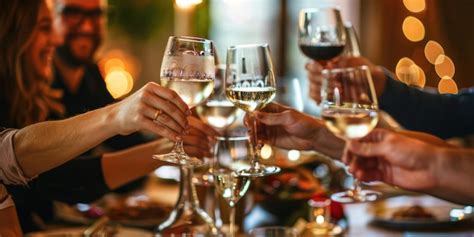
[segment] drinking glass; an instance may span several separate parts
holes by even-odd
[[[211,95],[214,87],[215,69],[215,49],[212,41],[206,39],[193,37],[181,37],[171,36],[168,41],[162,62],[160,78],[160,84],[175,91],[191,109],[204,101]],[[153,158],[172,163],[190,166],[201,165],[202,161],[194,157],[187,156],[183,148],[183,140],[178,140],[170,154],[154,154]]]
[[[345,140],[356,139],[364,137],[377,125],[378,119],[378,105],[374,87],[370,72],[367,66],[331,69],[326,69],[322,71],[323,80],[321,90],[322,103],[321,104],[321,114],[326,126],[331,132]],[[380,194],[374,191],[362,189],[358,181],[354,178],[354,185],[352,189],[345,192],[337,193],[333,194],[331,198],[337,202],[346,203],[372,201],[376,200]]]
[[[345,48],[344,53],[345,56],[354,57],[359,57],[361,56],[361,52],[360,47],[358,35],[354,27],[351,22],[347,21],[344,25],[346,37],[346,44]]]
[[[235,227],[236,205],[239,200],[245,195],[249,188],[251,183],[251,176],[242,176],[237,172],[243,168],[249,168],[249,163],[248,158],[251,151],[251,145],[248,137],[219,137],[216,148],[216,162],[213,170],[215,186],[218,194],[230,207],[229,222],[229,235],[234,236],[236,231]]]
[[[337,8],[307,8],[301,10],[299,16],[299,46],[301,50],[306,56],[323,64],[339,55],[343,52],[346,41],[346,36],[344,26],[339,9]]]
[[[274,226],[272,227],[261,227],[250,230],[249,234],[250,234],[251,237],[297,237],[298,235],[295,229],[288,227],[284,227]]]
[[[276,83],[274,74],[272,61],[268,44],[256,44],[252,45],[242,45],[229,47],[227,51],[226,85],[226,94],[228,99],[235,105],[248,113],[249,117],[249,121],[253,127],[253,132],[251,140],[253,144],[252,159],[250,168],[239,171],[240,175],[259,177],[274,174],[279,172],[281,168],[274,166],[267,166],[260,164],[259,160],[260,152],[262,145],[259,141],[256,134],[256,120],[253,112],[263,108],[274,99],[276,92]]]

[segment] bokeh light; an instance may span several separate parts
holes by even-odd
[[[133,86],[134,83],[133,78],[127,71],[123,70],[116,70],[107,74],[105,78],[105,81],[107,89],[111,94],[114,98],[119,98],[127,94],[132,90]]]
[[[296,150],[290,150],[288,153],[288,159],[292,161],[297,161],[299,159],[301,154],[300,151]]]
[[[439,81],[438,88],[438,92],[441,94],[457,94],[458,92],[458,88],[456,83],[452,78],[445,76]]]
[[[412,16],[407,16],[403,22],[402,27],[403,32],[406,38],[411,41],[416,42],[423,40],[425,35],[425,29],[423,23],[418,19],[417,18]]]
[[[424,51],[426,59],[432,64],[434,65],[436,61],[436,60],[440,55],[444,55],[444,49],[438,42],[431,40],[426,43]]]
[[[123,70],[125,69],[125,65],[123,61],[119,58],[111,58],[106,61],[104,65],[104,70],[105,74],[108,74],[112,72],[112,71],[119,70]]]
[[[426,76],[424,71],[421,67],[417,66],[418,72],[419,72],[418,77],[417,79],[410,84],[408,85],[414,86],[420,88],[424,88],[426,83]]]
[[[261,148],[260,154],[262,159],[269,159],[272,155],[273,151],[272,153],[272,147],[270,145],[266,144]]]
[[[398,61],[395,71],[397,78],[401,81],[406,84],[410,84],[412,81],[416,81],[419,75],[419,72],[418,67],[410,58],[406,57],[404,57]]]
[[[442,78],[446,76],[452,78],[454,77],[455,73],[455,66],[451,58],[445,55],[439,55],[436,60],[435,63],[435,68],[436,72],[440,78]]]
[[[203,0],[176,0],[176,4],[179,8],[186,9],[193,7],[203,2],[201,1]]]
[[[425,10],[426,6],[425,0],[403,0],[403,2],[406,8],[410,11],[414,13],[417,13],[422,11]]]

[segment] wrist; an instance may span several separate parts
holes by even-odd
[[[450,172],[451,167],[450,169],[451,163],[445,158],[449,157],[450,153],[452,152],[451,149],[447,148],[436,148],[434,154],[434,161],[430,162],[431,166],[430,168],[431,176],[433,177],[434,181],[434,187],[431,188],[434,190],[439,190],[447,186],[446,182],[450,179],[448,178],[447,178],[445,174],[449,172]],[[442,176],[440,172],[444,172]]]
[[[122,131],[120,131],[121,125],[118,119],[117,104],[112,104],[101,109],[100,123],[102,123],[100,125],[106,132],[110,137],[118,134],[122,134]]]

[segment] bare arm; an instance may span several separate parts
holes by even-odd
[[[126,135],[139,130],[148,130],[175,141],[184,130],[187,125],[187,116],[190,112],[186,105],[175,92],[160,86],[155,83],[148,83],[134,94],[115,104],[64,120],[39,123],[24,128],[17,133],[14,138],[14,149],[18,162],[26,176],[33,177],[52,168],[56,167],[100,143],[111,136],[118,134]],[[160,119],[166,119],[166,126],[159,122],[153,122],[154,115],[157,110],[164,111]]]

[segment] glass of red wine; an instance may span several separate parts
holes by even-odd
[[[327,62],[343,53],[346,42],[346,35],[344,25],[339,8],[307,8],[301,10],[299,16],[299,46],[301,50],[306,56],[323,64],[323,66]]]

